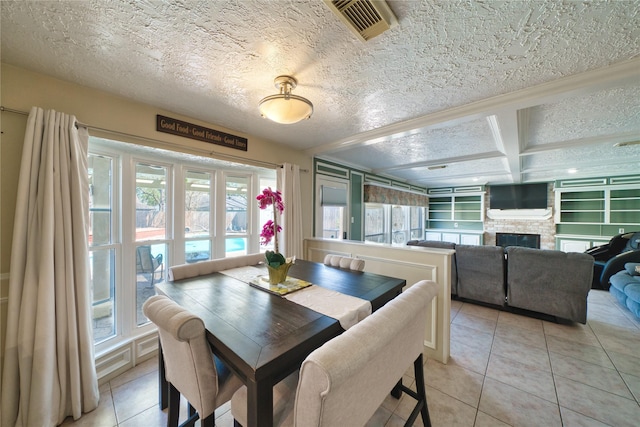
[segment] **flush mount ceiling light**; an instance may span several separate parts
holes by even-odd
[[[275,78],[274,83],[276,88],[280,90],[279,94],[269,96],[262,99],[259,103],[260,112],[262,116],[278,123],[285,124],[291,124],[296,123],[304,119],[309,119],[313,112],[313,104],[305,98],[290,93],[297,85],[297,80],[290,76],[281,75]]]

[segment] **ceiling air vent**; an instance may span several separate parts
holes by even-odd
[[[330,8],[348,27],[353,32],[362,40],[366,41],[382,33],[397,24],[397,20],[393,12],[384,0],[323,0]]]

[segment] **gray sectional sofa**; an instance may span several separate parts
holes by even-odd
[[[467,300],[490,304],[506,308],[515,308],[535,312],[586,324],[587,297],[592,281],[594,258],[588,254],[515,247],[461,245],[445,242],[412,240],[406,244],[413,246],[454,249],[456,253],[451,268],[456,271],[456,284],[452,283],[452,295]]]

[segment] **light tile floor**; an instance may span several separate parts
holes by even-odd
[[[447,366],[430,359],[425,362],[428,404],[433,426],[489,427],[508,426],[621,426],[636,427],[640,425],[640,321],[619,305],[607,291],[590,291],[587,324],[558,324],[452,300],[451,327],[451,357]],[[166,426],[166,411],[160,411],[157,402],[157,363],[155,359],[141,364],[101,387],[100,407],[75,422],[68,418],[64,426],[100,426],[109,427]],[[410,411],[413,400],[405,395],[399,401],[388,396],[366,427],[380,426],[391,427],[403,425]],[[216,426],[231,427],[233,422],[228,403],[217,411]],[[411,385],[413,372],[409,369],[403,380]],[[183,402],[183,421],[187,405]],[[423,426],[419,419],[415,425]]]

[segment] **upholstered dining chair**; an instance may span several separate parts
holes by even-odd
[[[172,281],[205,275],[234,268],[255,265],[265,260],[265,255],[260,253],[246,255],[219,259],[177,265],[170,267],[168,271],[168,280]]]
[[[309,427],[364,426],[413,362],[415,372],[416,392],[402,385],[401,390],[418,401],[405,425],[411,426],[419,414],[425,426],[431,426],[426,399],[423,366],[423,347],[427,310],[437,293],[437,283],[423,279],[362,321],[314,351],[302,363],[300,370],[276,385],[273,390],[274,412],[274,425]],[[231,409],[235,425],[247,425],[247,387],[241,387],[234,395],[231,402]]]
[[[165,374],[169,387],[169,402],[167,427],[178,427],[180,394],[184,395],[189,403],[189,418],[180,426],[192,426],[199,417],[203,427],[213,427],[215,422],[215,409],[229,401],[234,392],[243,384],[228,368],[214,356],[205,335],[205,328],[202,320],[165,296],[156,295],[148,299],[143,305],[143,313],[157,326],[164,358]]]
[[[331,254],[325,256],[323,263],[326,265],[334,267],[338,267],[343,269],[347,269],[355,271],[363,271],[365,266],[365,261],[361,259]]]

